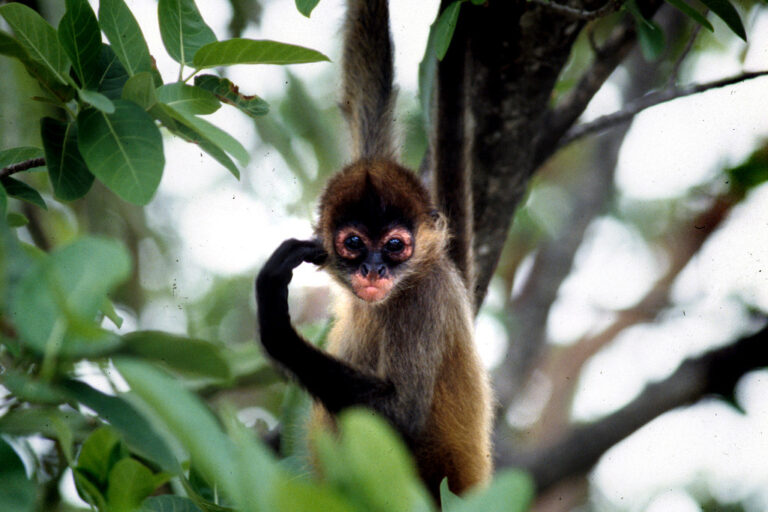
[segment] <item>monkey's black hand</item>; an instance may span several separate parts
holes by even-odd
[[[318,241],[314,240],[304,241],[290,239],[285,241],[277,248],[264,265],[256,280],[256,296],[261,327],[264,329],[271,321],[288,320],[288,285],[292,278],[292,271],[303,262],[310,262],[316,264],[322,264],[327,258],[327,254]]]
[[[303,262],[310,262],[318,265],[323,263],[327,258],[327,254],[318,241],[314,240],[303,241],[294,239],[290,239],[283,242],[273,253],[263,267],[257,279],[257,293],[262,284],[276,286],[287,286],[292,277],[292,270],[297,267]]]

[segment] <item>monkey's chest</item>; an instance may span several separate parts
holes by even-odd
[[[358,369],[378,375],[382,361],[381,340],[374,338],[356,338],[358,339],[345,338],[339,342],[333,353],[338,357]]]

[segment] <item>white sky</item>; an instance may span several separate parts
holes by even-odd
[[[762,188],[734,213],[727,229],[715,236],[683,276],[674,292],[688,311],[658,326],[633,328],[590,362],[583,375],[574,410],[575,417],[585,419],[607,413],[640,391],[648,378],[662,378],[690,353],[734,336],[742,320],[740,308],[729,297],[737,295],[768,309],[768,237],[768,189]],[[699,475],[722,497],[740,498],[758,488],[768,489],[765,428],[768,424],[768,405],[755,397],[768,395],[768,377],[761,372],[750,378],[742,395],[750,405],[750,416],[740,417],[714,403],[664,415],[609,452],[594,474],[600,510],[698,510],[690,494]],[[193,297],[204,291],[212,273],[238,273],[255,269],[284,238],[310,236],[310,219],[288,217],[281,208],[295,192],[288,170],[277,156],[256,154],[239,182],[194,146],[165,137],[167,167],[159,192],[149,211],[169,213],[184,245],[179,256],[188,271],[178,282],[180,296]],[[658,106],[637,116],[620,155],[616,181],[622,193],[633,199],[655,199],[675,196],[713,176],[724,165],[741,161],[768,132],[768,77]],[[547,326],[556,342],[567,344],[605,318],[604,309],[631,305],[646,289],[650,277],[659,273],[659,262],[632,230],[612,220],[600,220],[590,230],[593,240],[579,251],[577,272],[567,280]],[[261,29],[244,35],[304,45],[326,53],[334,62],[291,66],[291,71],[306,81],[313,94],[313,86],[334,87],[326,78],[337,75],[342,0],[322,0],[310,20],[297,13],[292,0],[268,2]],[[391,1],[397,79],[402,97],[415,96],[417,68],[438,2]],[[278,97],[286,84],[281,66],[239,66],[229,76],[247,94]],[[161,50],[154,0],[126,0],[133,12],[138,14],[144,34],[166,80],[175,78],[178,66]],[[693,80],[702,81],[733,75],[742,69],[737,56],[744,46],[736,43],[723,52],[702,57],[692,71]],[[768,69],[768,17],[762,15],[748,30],[752,43],[745,62],[746,69]],[[255,135],[251,120],[225,106],[210,119],[253,149]],[[139,319],[142,326],[178,330],[185,317],[174,304],[156,304]],[[203,16],[221,39],[230,14],[225,2],[198,1]],[[498,324],[482,317],[477,328],[488,362],[498,359]],[[586,117],[600,116],[615,109],[615,91],[608,87],[592,103]],[[297,271],[293,286],[322,284],[324,275],[303,267]],[[256,183],[260,198],[250,197],[248,183]],[[754,510],[768,506],[768,498],[763,494]],[[679,485],[688,490],[669,490]],[[716,24],[721,35],[727,30]]]

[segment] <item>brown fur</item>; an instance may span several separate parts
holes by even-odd
[[[336,322],[329,334],[329,352],[364,374],[374,375],[394,385],[394,392],[367,402],[368,406],[384,415],[401,434],[413,452],[419,472],[434,496],[439,496],[439,483],[447,476],[450,488],[458,494],[491,478],[491,395],[487,375],[480,362],[473,343],[473,313],[468,290],[446,249],[449,238],[446,219],[435,211],[427,190],[413,173],[394,162],[393,121],[392,109],[395,98],[387,0],[348,0],[344,45],[342,110],[351,129],[353,163],[331,178],[321,199],[316,233],[330,257],[324,266],[346,291],[336,304]],[[414,235],[412,258],[392,269],[394,284],[389,295],[382,302],[366,302],[353,294],[348,261],[342,266],[334,246],[334,233],[345,223],[364,223],[370,231],[384,230],[393,217]],[[315,408],[312,425],[315,429],[334,423],[319,403]]]
[[[330,256],[327,268],[348,291],[347,280],[334,269],[333,261],[336,256],[332,242],[336,216],[348,204],[360,200],[364,186],[374,186],[381,201],[407,213],[414,222],[414,253],[389,296],[383,303],[368,303],[347,292],[336,303],[336,322],[329,335],[329,352],[361,371],[392,381],[397,392],[391,400],[376,406],[402,434],[412,449],[420,474],[430,490],[437,495],[441,479],[447,475],[451,490],[459,493],[488,479],[492,471],[490,438],[491,418],[491,398],[487,375],[478,358],[473,341],[473,316],[467,289],[446,251],[448,232],[444,218],[432,210],[426,190],[411,172],[390,161],[358,161],[331,179],[322,198],[317,232]],[[314,426],[324,423],[324,413],[318,405],[314,414]]]

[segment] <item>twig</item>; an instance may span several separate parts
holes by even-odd
[[[702,26],[696,23],[692,29],[691,34],[683,50],[676,61],[670,74],[668,86],[673,88],[676,84],[680,69],[684,61],[692,49]]]
[[[536,143],[536,152],[534,160],[534,167],[538,167],[542,163],[557,149],[558,141],[576,121],[583,112],[589,102],[610,75],[623,60],[634,45],[636,38],[636,34],[633,23],[623,20],[612,32],[600,48],[595,50],[595,60],[591,66],[581,77],[579,82],[561,102],[547,113],[542,124],[546,129],[542,131],[540,138]]]
[[[758,72],[746,72],[735,76],[701,84],[694,84],[682,87],[672,87],[659,91],[651,93],[627,104],[624,108],[616,112],[598,118],[590,122],[573,127],[563,136],[559,143],[559,148],[587,135],[601,131],[631,119],[640,112],[648,108],[673,100],[702,92],[735,84],[748,80],[768,75],[768,71],[760,71]]]
[[[609,0],[606,4],[599,8],[594,10],[590,10],[580,9],[546,0],[527,0],[531,3],[543,6],[553,11],[576,19],[585,20],[594,20],[616,11],[621,7],[622,3],[617,0]]]
[[[0,178],[4,178],[13,174],[33,168],[42,166],[46,165],[44,157],[37,158],[28,160],[14,164],[8,166],[0,170]]]

